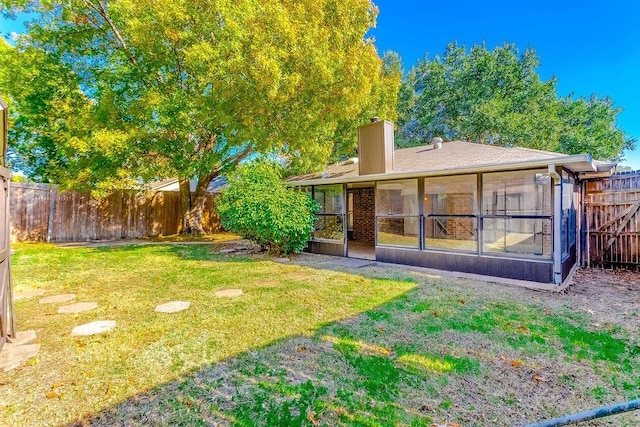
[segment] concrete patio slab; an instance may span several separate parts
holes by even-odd
[[[72,300],[76,298],[76,294],[59,294],[61,295],[56,295],[43,298],[39,300],[40,305],[41,304],[58,303],[66,302]]]
[[[43,290],[30,290],[28,291],[18,292],[14,295],[14,299],[15,301],[25,299],[29,299],[38,296],[44,295],[45,291]]]
[[[327,264],[332,265],[350,268],[360,268],[372,265],[375,265],[375,262],[370,260],[356,259],[357,258],[335,257],[337,258],[327,262]]]
[[[0,351],[0,369],[6,372],[15,368],[27,360],[36,356],[39,352],[40,348],[40,344],[29,344],[25,345],[21,345]]]
[[[243,294],[243,291],[240,289],[223,289],[215,292],[215,296],[218,297],[235,297],[239,296]]]
[[[98,306],[96,302],[83,302],[81,303],[77,303],[59,307],[57,312],[60,314],[73,314],[82,312],[94,309]]]
[[[374,268],[379,267],[396,269],[400,271],[410,272],[427,275],[431,277],[449,277],[481,281],[525,288],[542,291],[562,292],[569,286],[569,280],[567,280],[561,285],[548,284],[536,282],[466,273],[444,270],[439,270],[422,267],[411,266],[407,265],[364,260],[340,257],[307,253],[300,253],[292,262],[293,264],[310,267],[319,268],[325,268],[331,270],[342,270],[345,268]]]
[[[173,301],[167,303],[158,305],[155,309],[155,312],[166,313],[174,313],[179,312],[185,310],[190,307],[190,302],[184,301]]]
[[[36,333],[33,329],[28,331],[21,331],[17,332],[17,336],[14,338],[12,338],[10,342],[8,340],[4,345],[4,349],[8,349],[25,344],[32,340],[36,338]]]
[[[81,325],[74,328],[71,333],[72,336],[86,336],[98,334],[106,332],[111,330],[116,327],[116,321],[109,321],[103,320],[101,321],[96,321]]]

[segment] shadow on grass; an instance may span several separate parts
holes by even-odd
[[[402,424],[411,425],[430,425],[434,408],[405,399],[407,390],[418,389],[438,401],[441,409],[448,409],[447,400],[441,401],[435,388],[450,375],[478,374],[479,361],[464,357],[416,352],[411,345],[391,347],[353,338],[349,326],[355,322],[371,320],[389,307],[407,304],[411,296],[410,292],[379,307],[348,319],[323,325],[313,336],[296,335],[278,339],[261,348],[254,348],[220,363],[208,365],[174,381],[163,384],[95,414],[89,414],[71,425],[223,425],[264,426],[333,425],[339,424],[369,426]]]
[[[133,298],[174,297],[189,282],[197,298],[208,299],[215,288],[221,286],[221,275],[194,283],[210,271],[226,272],[230,285],[241,280],[253,289],[241,300],[198,301],[202,309],[185,312],[183,317],[198,324],[182,324],[179,317],[157,318],[144,307],[121,309],[120,341],[105,336],[78,341],[83,357],[91,347],[102,357],[100,340],[125,347],[121,352],[131,359],[151,348],[157,369],[187,374],[131,396],[121,402],[80,419],[75,425],[424,425],[454,421],[469,425],[512,425],[563,414],[578,403],[595,408],[597,400],[640,392],[640,377],[630,368],[640,363],[640,348],[622,334],[593,330],[591,321],[569,312],[550,312],[530,300],[530,291],[509,289],[487,294],[490,285],[448,282],[440,279],[420,279],[397,270],[356,269],[324,263],[302,266],[271,264],[266,257],[242,257],[214,254],[210,244],[193,246],[169,245],[107,247],[90,249],[100,254],[113,253],[113,262],[127,267],[140,251],[148,256],[138,263],[158,263],[148,274],[167,275],[165,266],[177,259],[193,261],[180,266],[181,270],[168,279],[148,286],[144,282]],[[223,342],[241,342],[232,351],[220,352],[222,361],[210,365],[212,348],[202,349],[203,358],[188,366],[196,370],[172,368],[172,357],[179,361],[182,350],[200,352],[200,346],[223,346]],[[86,274],[101,275],[94,264],[109,257],[88,258],[84,251],[66,262],[78,270],[81,261],[90,266]],[[144,343],[131,343],[128,335],[135,329],[153,328],[153,336]],[[118,376],[106,380],[126,381],[127,360],[115,359],[123,366],[112,366]],[[259,329],[261,335],[241,340],[238,335]],[[273,288],[264,277],[265,270],[278,278]],[[347,271],[349,275],[333,275],[323,270]],[[161,381],[152,375],[144,387]],[[78,278],[83,283],[96,278],[88,275]],[[566,402],[571,395],[578,395],[578,402]],[[176,340],[192,338],[187,346]],[[151,370],[148,358],[141,369]],[[593,396],[581,394],[593,387]],[[254,261],[247,269],[239,263]],[[591,376],[580,377],[583,370]]]
[[[444,294],[444,282],[435,281],[407,292],[359,314],[334,322],[325,323],[311,336],[297,335],[281,338],[259,348],[253,348],[219,363],[206,366],[176,380],[163,384],[95,414],[89,414],[75,424],[110,425],[314,425],[344,425],[367,426],[398,425],[428,425],[453,421],[469,425],[513,425],[562,415],[576,410],[599,406],[598,396],[580,396],[578,403],[586,406],[571,409],[560,398],[574,392],[573,378],[548,379],[553,375],[535,362],[526,362],[527,358],[548,357],[549,364],[567,362],[568,369],[590,370],[597,366],[620,371],[619,385],[612,388],[606,375],[593,384],[583,384],[600,396],[620,392],[629,396],[640,392],[640,379],[630,367],[640,362],[640,347],[614,334],[587,329],[580,318],[569,313],[542,315],[544,309],[536,304],[507,303],[501,299],[484,299],[450,289]],[[403,276],[396,271],[392,279],[415,283],[414,277]],[[323,264],[320,269],[330,268],[331,264]]]
[[[150,242],[152,243],[139,244],[103,246],[88,248],[98,252],[111,253],[130,253],[134,254],[142,248],[150,248],[159,253],[171,254],[182,260],[199,261],[245,262],[253,260],[252,254],[226,254],[220,253],[220,250],[227,248],[236,246],[238,243],[230,242],[199,242],[195,243],[173,242]],[[257,256],[263,256],[267,259],[268,253],[262,253]]]

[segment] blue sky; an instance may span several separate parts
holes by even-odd
[[[447,43],[454,41],[467,46],[484,42],[491,48],[506,41],[515,43],[521,50],[531,46],[537,50],[541,63],[538,71],[544,80],[556,75],[560,95],[588,96],[592,94],[611,97],[623,110],[618,117],[618,124],[629,135],[640,139],[640,0],[613,0],[607,1],[581,0],[544,0],[523,2],[502,0],[494,1],[477,0],[450,2],[407,0],[374,0],[380,11],[376,28],[371,31],[379,51],[394,50],[401,55],[406,71],[427,54],[431,57],[443,53]],[[6,20],[0,17],[0,33],[6,34],[11,31],[25,31],[21,23]],[[627,153],[624,164],[640,170],[640,148],[634,152]]]
[[[618,125],[629,135],[640,139],[640,0],[595,1],[591,0],[520,1],[461,1],[453,2],[406,0],[373,0],[379,8],[377,27],[371,32],[380,53],[391,49],[399,53],[407,71],[428,53],[431,58],[444,52],[447,43],[454,41],[467,46],[485,42],[489,49],[506,41],[515,43],[521,50],[531,47],[535,48],[541,63],[538,72],[544,80],[556,75],[558,82],[558,92],[562,97],[572,93],[578,96],[609,96],[623,110],[618,117]],[[640,170],[640,146],[636,151],[624,154],[627,160],[621,163]]]

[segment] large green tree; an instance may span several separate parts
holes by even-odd
[[[508,44],[489,50],[483,45],[477,45],[468,50],[456,44],[449,44],[443,56],[422,60],[408,73],[400,91],[399,114],[399,146],[424,144],[436,135],[449,140],[460,139],[474,142],[507,146],[517,146],[568,153],[591,153],[594,157],[604,159],[618,159],[625,148],[633,148],[635,141],[627,137],[616,125],[616,116],[620,111],[609,98],[588,98],[558,97],[555,77],[544,82],[536,72],[539,62],[535,51],[528,48],[522,55],[514,45]]]
[[[30,24],[29,32],[0,58],[12,57],[17,71],[1,83],[15,104],[15,121],[20,120],[23,107],[32,108],[20,90],[34,80],[46,81],[51,67],[59,84],[43,84],[50,89],[38,100],[42,110],[26,119],[23,128],[27,131],[40,125],[40,132],[16,134],[17,152],[44,152],[39,169],[73,187],[113,187],[133,180],[180,176],[182,194],[188,194],[188,179],[197,179],[195,197],[184,197],[187,224],[198,233],[204,195],[210,181],[231,166],[254,154],[276,154],[289,160],[292,170],[308,170],[323,164],[336,147],[354,145],[356,125],[372,115],[391,117],[394,113],[399,76],[383,72],[383,64],[366,32],[374,25],[378,9],[368,0],[249,0],[245,1],[181,0],[83,0],[36,2],[1,0],[5,13],[37,12],[39,18]],[[31,74],[20,66],[20,58],[29,57]],[[53,123],[65,128],[52,133]],[[63,106],[56,101],[62,93]],[[50,67],[38,67],[38,60]],[[37,88],[30,93],[37,98]]]

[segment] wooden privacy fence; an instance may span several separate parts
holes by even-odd
[[[12,235],[12,241],[39,241],[62,242],[140,238],[180,233],[182,217],[180,197],[178,191],[146,192],[128,190],[116,191],[102,198],[93,197],[89,191],[72,191],[58,192],[56,186],[37,184],[12,183],[10,202]],[[209,194],[206,198],[203,224],[206,232],[211,233],[220,231],[220,220],[215,212],[214,201],[215,195]]]
[[[629,267],[636,268],[640,267],[640,171],[616,174],[609,178],[587,182],[586,191],[586,258],[588,265]]]
[[[8,120],[7,107],[0,97],[0,351],[8,338],[15,338],[16,334],[16,328],[15,319],[13,313],[13,292],[11,267],[10,228],[9,196],[10,180],[10,172],[6,167],[5,161],[7,144],[7,126]]]

